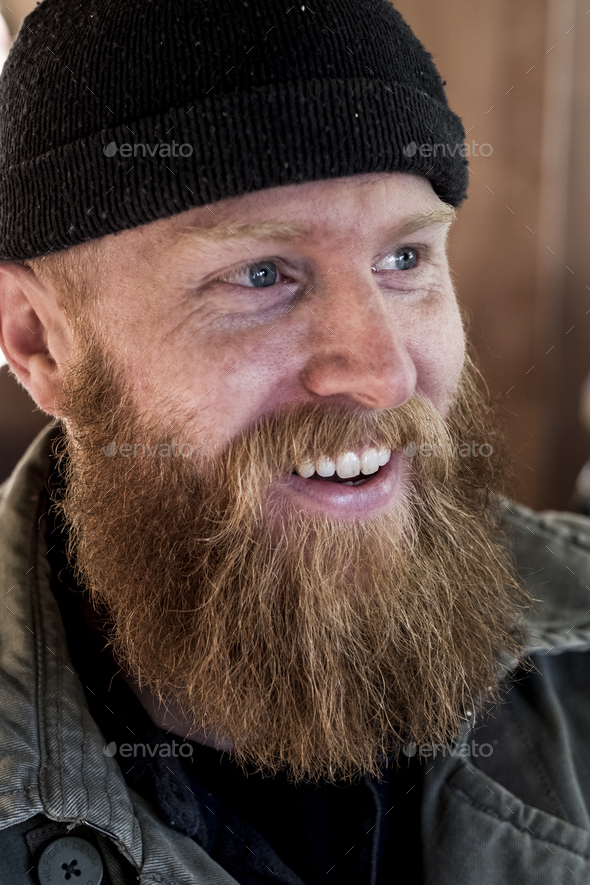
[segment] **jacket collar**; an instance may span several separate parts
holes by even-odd
[[[3,707],[0,722],[0,757],[5,775],[0,810],[0,818],[14,823],[39,812],[54,820],[84,822],[113,837],[130,861],[139,867],[142,859],[142,839],[130,795],[116,762],[102,753],[102,737],[88,710],[81,685],[69,659],[65,633],[57,604],[51,592],[44,519],[45,489],[51,467],[51,444],[59,429],[55,423],[40,433],[3,487],[0,502],[0,586],[5,587],[5,611],[0,646],[0,670],[3,687]]]

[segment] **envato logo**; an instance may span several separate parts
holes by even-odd
[[[156,755],[162,757],[190,757],[193,752],[193,748],[191,744],[187,742],[177,742],[173,739],[172,743],[154,744],[136,743],[138,744],[124,743],[118,745],[114,740],[102,748],[105,756],[111,758],[118,754],[124,758],[135,758],[139,756],[143,758],[149,757],[154,758]]]
[[[113,141],[103,147],[103,152],[107,157],[112,158],[118,153],[122,158],[137,157],[145,158],[147,156],[154,158],[157,155],[161,157],[190,157],[194,152],[193,146],[187,143],[178,144],[174,139],[171,143],[166,143],[150,145],[145,143],[123,143],[119,145]]]
[[[443,158],[459,156],[463,158],[472,157],[480,157],[488,158],[492,156],[493,152],[493,147],[489,144],[485,143],[480,145],[473,140],[471,144],[457,143],[453,145],[447,144],[425,144],[419,145],[415,142],[411,142],[403,148],[403,152],[406,157],[412,158],[418,155],[425,158],[435,158],[439,156]]]
[[[170,443],[157,444],[152,448],[149,444],[137,443],[133,444],[125,443],[118,446],[114,441],[110,443],[102,449],[104,455],[108,457],[113,457],[118,453],[123,457],[155,457],[157,454],[160,457],[190,457],[194,451],[192,445],[185,443],[179,446],[174,440]]]
[[[443,743],[418,745],[414,742],[410,742],[401,749],[405,756],[410,757],[418,755],[424,758],[434,758],[438,755],[463,758],[468,757],[476,758],[477,756],[486,758],[492,755],[494,748],[492,744],[488,743],[479,744],[474,740],[458,746]]]
[[[410,458],[416,455],[423,457],[460,457],[464,458],[471,457],[480,457],[489,458],[493,453],[493,447],[487,443],[479,444],[472,440],[471,443],[456,443],[453,447],[449,444],[437,444],[423,443],[418,446],[416,442],[412,442],[405,446],[402,451],[405,456]]]

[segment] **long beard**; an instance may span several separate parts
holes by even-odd
[[[354,778],[366,772],[378,777],[383,758],[407,743],[441,743],[455,736],[467,711],[494,697],[502,656],[517,657],[521,646],[514,625],[527,598],[515,580],[498,534],[494,489],[502,472],[500,445],[485,418],[485,405],[475,385],[475,370],[467,359],[453,406],[446,421],[419,395],[400,408],[380,411],[308,404],[268,414],[218,452],[182,457],[200,436],[195,419],[174,425],[175,415],[166,403],[152,405],[151,417],[141,412],[104,347],[93,338],[69,375],[64,399],[63,493],[57,504],[70,528],[68,554],[94,605],[108,618],[111,649],[122,667],[164,703],[181,709],[189,730],[212,730],[230,740],[237,763],[253,765],[270,775],[284,769],[292,779]],[[389,514],[362,522],[346,522],[278,508],[275,482],[304,458],[357,449],[361,443],[408,451],[408,479]],[[114,444],[135,446],[135,457],[107,456]],[[430,458],[419,455],[422,443],[437,447]],[[478,453],[480,443],[494,448],[489,458]]]

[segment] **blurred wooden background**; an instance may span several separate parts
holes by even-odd
[[[469,142],[492,145],[493,155],[471,159],[470,193],[451,236],[451,259],[458,295],[470,319],[470,330],[489,389],[508,413],[508,436],[516,471],[515,498],[537,508],[566,508],[578,470],[590,455],[590,441],[578,418],[581,386],[590,369],[590,169],[586,150],[590,140],[590,3],[583,0],[438,0],[398,0],[395,4],[432,55],[443,77],[451,106],[462,118]]]
[[[566,508],[577,473],[590,454],[590,439],[578,419],[581,386],[590,369],[590,250],[588,240],[590,213],[590,170],[585,149],[590,142],[590,8],[590,0],[402,0],[394,3],[432,55],[446,83],[450,105],[463,119],[468,141],[492,146],[493,155],[472,157],[470,193],[451,236],[451,259],[458,296],[467,313],[471,336],[491,392],[498,399],[497,414],[503,414],[515,467],[514,497],[536,508]],[[16,454],[44,419],[3,368],[0,372],[0,476],[7,474]],[[0,7],[13,33],[34,2],[19,0]]]

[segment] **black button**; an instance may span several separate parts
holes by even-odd
[[[45,848],[39,860],[37,869],[40,885],[50,885],[70,883],[70,885],[100,885],[103,877],[103,865],[102,860],[98,852],[91,843],[84,839],[77,837],[69,836],[54,840]]]

